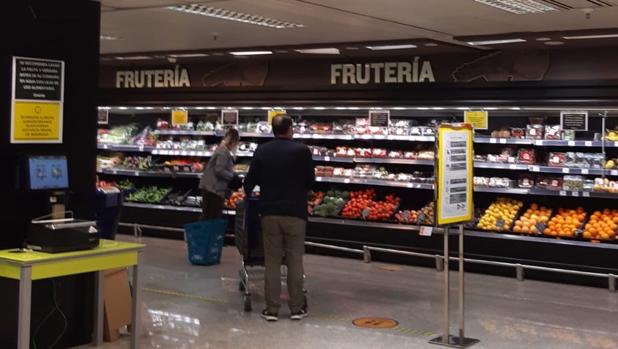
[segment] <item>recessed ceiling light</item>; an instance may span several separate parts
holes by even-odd
[[[152,57],[148,56],[116,56],[115,59],[118,60],[145,60],[152,59]]]
[[[211,106],[206,108],[209,110],[215,110],[216,108],[217,107],[213,107]]]
[[[229,53],[235,56],[242,56],[261,55],[270,55],[274,53],[271,51],[233,51]]]
[[[100,40],[106,40],[111,41],[118,40],[119,38],[115,36],[102,34],[100,36]]]
[[[570,36],[563,36],[563,39],[570,40],[589,39],[597,39],[614,38],[618,38],[618,34],[601,34],[599,35],[590,35]]]
[[[317,110],[324,110],[327,108],[323,107],[315,107],[312,109]]]
[[[304,110],[304,107],[295,107],[292,109],[297,110]]]
[[[170,54],[169,57],[178,58],[187,58],[206,57],[210,55],[203,53],[187,53],[185,54]]]
[[[537,40],[535,41],[549,41],[552,39],[548,37],[540,37],[535,39]]]
[[[553,46],[557,46],[562,45],[565,43],[561,41],[548,41],[543,43],[546,45]]]
[[[251,107],[242,107],[243,110],[252,110],[255,108]]]
[[[425,43],[424,46],[429,47],[436,47],[440,45],[436,43],[431,43],[431,42],[429,43]]]
[[[317,48],[313,49],[299,49],[293,50],[299,53],[308,54],[329,54],[336,55],[340,54],[340,53],[339,49],[335,48]]]
[[[469,42],[467,43],[474,46],[493,45],[504,44],[515,43],[526,42],[526,39],[517,38],[515,39],[510,39],[494,40],[474,41]]]
[[[533,0],[474,0],[480,3],[494,7],[499,9],[505,11],[516,14],[524,14],[541,13],[553,11],[556,11],[557,9],[545,3],[539,1]]]
[[[175,11],[221,19],[268,27],[278,29],[302,28],[304,25],[286,21],[255,15],[218,8],[206,6],[199,4],[189,4],[185,5],[168,6],[167,9]]]
[[[389,50],[410,49],[415,48],[418,46],[411,44],[402,44],[398,45],[386,45],[370,46],[366,46],[368,49],[376,51],[381,50]]]

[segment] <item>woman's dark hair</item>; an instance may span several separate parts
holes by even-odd
[[[293,125],[293,121],[291,117],[287,115],[278,115],[273,118],[272,123],[272,127],[273,133],[276,137],[277,136],[285,135]]]
[[[231,128],[226,131],[223,140],[227,145],[234,145],[239,143],[240,138],[238,130],[234,128]]]

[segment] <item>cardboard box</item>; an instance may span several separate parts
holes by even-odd
[[[110,342],[117,341],[120,337],[119,329],[123,327],[131,324],[132,308],[132,302],[127,269],[112,269],[104,272],[104,313],[105,317],[104,326],[104,340]]]

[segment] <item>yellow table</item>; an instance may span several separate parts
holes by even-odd
[[[18,330],[18,349],[30,349],[30,329],[32,281],[91,272],[95,272],[95,312],[93,341],[98,347],[103,341],[103,321],[104,317],[103,298],[103,271],[114,268],[133,267],[133,289],[132,330],[131,349],[137,349],[139,345],[140,322],[139,309],[141,290],[139,274],[139,266],[144,245],[117,241],[101,240],[99,247],[89,250],[73,252],[52,254],[17,250],[0,250],[0,277],[10,278],[19,281]]]

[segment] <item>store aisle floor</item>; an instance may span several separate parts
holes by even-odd
[[[441,329],[442,274],[433,269],[376,263],[366,264],[358,260],[311,255],[306,256],[307,288],[309,292],[310,317],[299,323],[287,320],[288,308],[282,308],[279,323],[266,323],[258,315],[263,306],[263,282],[257,281],[254,289],[254,313],[242,312],[237,273],[239,260],[236,250],[230,246],[225,248],[221,265],[210,267],[191,266],[187,263],[184,242],[144,238],[147,247],[144,260],[144,293],[142,311],[144,330],[141,348],[232,349],[254,348],[285,349],[433,348],[437,347],[426,343]],[[482,341],[472,348],[499,349],[559,348],[563,349],[586,348],[618,349],[618,294],[601,289],[531,281],[519,282],[514,279],[474,274],[467,274],[467,334]],[[368,316],[395,319],[400,323],[396,329],[369,329],[354,327],[352,320]],[[127,340],[102,346],[107,349],[127,348]]]

